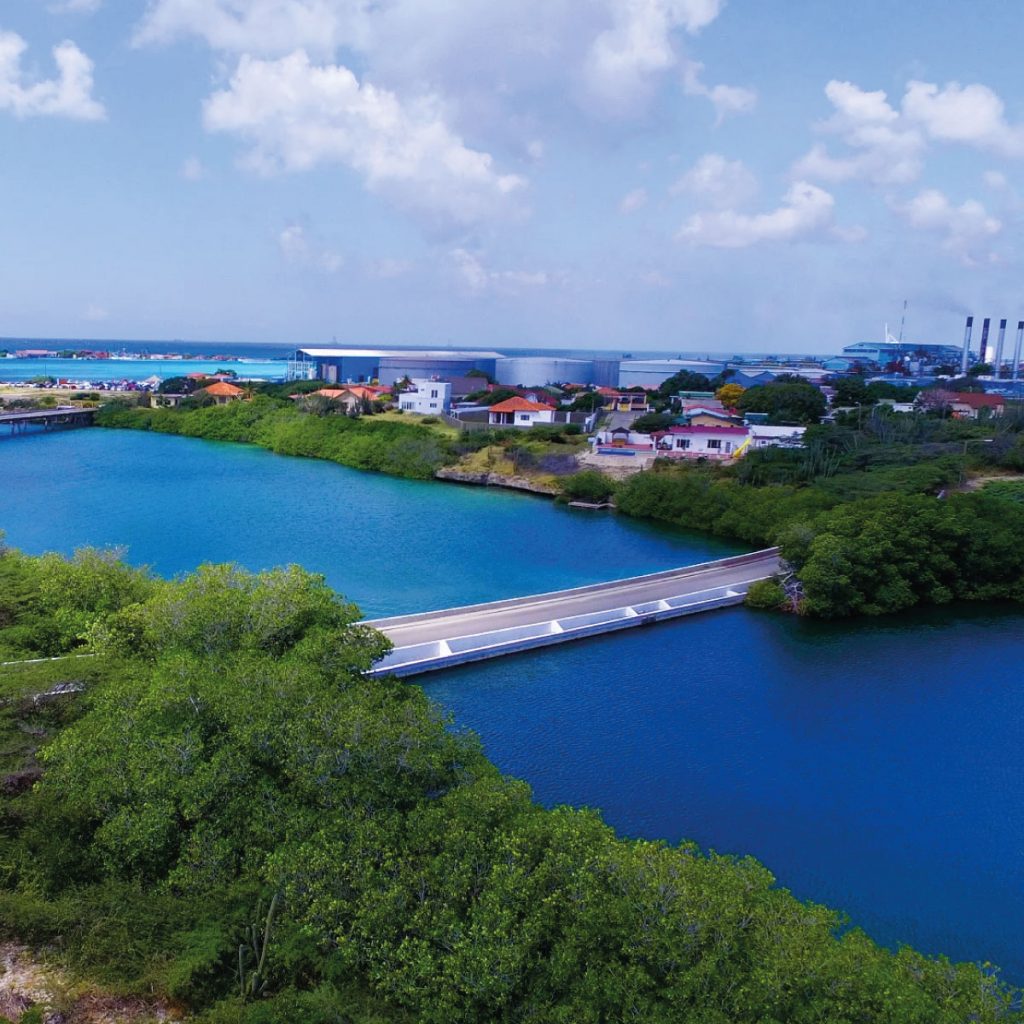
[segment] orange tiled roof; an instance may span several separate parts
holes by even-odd
[[[513,397],[496,404],[490,407],[491,411],[499,413],[551,411],[552,407],[532,402],[520,397]]]
[[[203,389],[207,393],[213,396],[228,397],[234,397],[242,395],[246,392],[243,389],[223,381],[218,382]]]

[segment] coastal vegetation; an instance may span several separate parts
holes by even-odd
[[[424,1022],[567,1022],[641,1021],[945,1024],[1021,1021],[1018,993],[1000,984],[994,969],[884,950],[825,907],[796,900],[757,861],[619,837],[592,811],[537,806],[526,783],[501,775],[486,759],[474,737],[454,728],[417,687],[362,674],[388,648],[384,636],[358,624],[359,611],[297,566],[254,575],[232,566],[206,566],[175,582],[160,580],[101,551],[35,559],[7,549],[0,557],[2,578],[17,581],[18,599],[8,604],[1,642],[26,654],[60,650],[92,657],[6,668],[0,678],[4,789],[0,835],[0,929],[113,992],[163,998],[209,1024]]]

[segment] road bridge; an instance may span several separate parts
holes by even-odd
[[[375,665],[369,674],[408,676],[738,604],[742,602],[751,583],[774,576],[781,566],[777,547],[743,555],[657,573],[566,590],[437,611],[372,620],[365,623],[385,633],[395,645],[391,653]]]
[[[62,406],[52,409],[43,409],[9,412],[0,412],[0,427],[9,426],[11,434],[22,433],[36,426],[44,430],[66,429],[93,425],[94,409],[69,406]]]

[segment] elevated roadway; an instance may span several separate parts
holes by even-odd
[[[409,676],[471,662],[742,603],[750,583],[773,576],[780,568],[778,549],[773,548],[744,555],[637,577],[555,592],[424,613],[372,620],[365,623],[385,633],[393,642],[394,650],[374,666],[371,674]]]

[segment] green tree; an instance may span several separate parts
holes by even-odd
[[[743,412],[761,412],[769,414],[769,422],[777,424],[811,424],[819,422],[826,409],[826,400],[819,388],[799,378],[783,375],[771,383],[755,386],[746,390],[738,402],[738,409]]]

